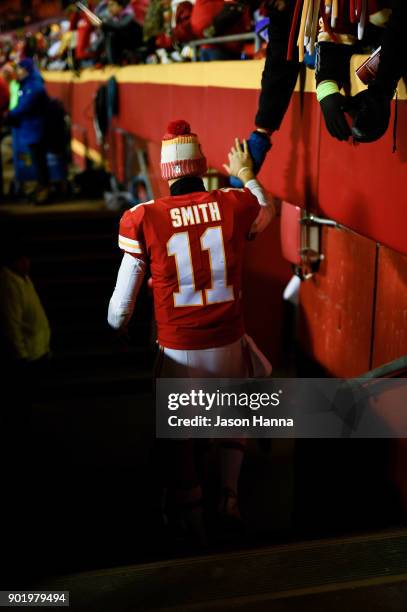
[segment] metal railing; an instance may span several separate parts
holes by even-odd
[[[245,33],[216,37],[215,37],[192,40],[186,43],[192,50],[192,61],[198,61],[198,50],[201,46],[211,44],[220,44],[230,42],[253,41],[255,48],[255,52],[258,52],[261,46],[261,40],[259,36],[254,32]]]

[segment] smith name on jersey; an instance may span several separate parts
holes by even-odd
[[[201,349],[222,346],[235,341],[244,334],[242,310],[241,275],[246,238],[260,208],[256,197],[247,189],[221,189],[208,192],[199,192],[176,196],[169,196],[138,205],[125,212],[120,222],[119,245],[122,250],[149,263],[153,281],[154,301],[159,343],[165,347],[176,349]]]

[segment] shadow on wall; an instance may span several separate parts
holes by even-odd
[[[372,362],[372,367],[375,368],[407,354],[407,257],[384,246],[379,246],[378,261],[376,295],[375,322]]]
[[[267,356],[275,367],[281,365],[285,349],[283,345],[283,318],[284,314],[283,291],[292,274],[290,263],[284,259],[281,252],[280,235],[280,219],[278,216],[265,231],[256,237],[255,241],[248,244],[245,258],[243,288],[243,304],[247,334],[251,335],[260,348]]]
[[[401,163],[407,163],[407,112],[398,112],[397,117],[396,133],[397,141],[397,155]],[[407,109],[407,100],[399,100],[397,103],[400,111],[400,107]],[[407,76],[403,78],[406,89],[407,87]],[[394,109],[392,109],[392,119],[394,119]],[[392,127],[392,122],[390,122],[390,130]]]
[[[320,110],[311,104],[310,96],[301,91],[300,95],[293,97],[292,102],[293,114],[291,118],[290,147],[289,161],[285,173],[285,187],[286,191],[290,191],[292,183],[292,178],[296,173],[299,146],[301,146],[304,166],[303,179],[304,182],[302,198],[305,198],[301,205],[311,206],[316,203],[317,193],[318,165],[319,161],[315,146],[312,147],[314,136],[317,143],[321,126],[321,115]],[[301,70],[299,77],[302,91],[305,85],[305,71]],[[301,195],[297,194],[299,198],[301,199]]]

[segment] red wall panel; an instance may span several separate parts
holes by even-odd
[[[96,91],[100,83],[94,82],[75,83],[61,82],[47,82],[47,90],[50,95],[58,98],[63,102],[66,109],[70,115],[72,123],[82,127],[86,132],[86,138],[87,146],[100,152],[100,147],[97,141],[93,120],[93,102]]]
[[[72,82],[47,82],[46,80],[45,84],[49,95],[57,98],[62,101],[66,109],[72,117],[72,97],[74,93],[77,86]]]
[[[169,120],[173,118],[183,118],[190,122],[192,129],[198,132],[204,151],[208,158],[210,166],[223,171],[223,164],[227,159],[227,154],[236,136],[242,138],[247,137],[253,129],[254,114],[257,104],[258,92],[250,90],[238,90],[214,87],[204,88],[145,84],[141,87],[130,84],[121,84],[121,91],[126,100],[126,104],[122,105],[119,120],[122,127],[144,138],[160,143]],[[302,103],[299,96],[295,96],[285,118],[282,128],[275,139],[275,144],[259,177],[275,195],[301,205],[311,197],[315,200],[317,187],[318,153],[318,144],[319,117],[311,94],[305,94]],[[302,124],[297,118],[302,117]]]
[[[80,143],[87,149],[87,130],[81,126],[77,124],[73,124],[71,128],[71,138]],[[73,161],[76,166],[81,170],[85,170],[87,159],[82,155],[82,151],[78,153],[73,150]]]
[[[325,256],[318,274],[301,284],[299,331],[301,345],[304,351],[320,363],[329,374],[338,377],[350,377],[359,375],[369,370],[370,360],[376,249],[375,243],[352,232],[331,228],[323,228],[322,250]]]
[[[373,368],[377,367],[407,354],[407,257],[380,246],[378,262],[375,319],[373,354]]]
[[[319,111],[314,94],[305,93],[302,97],[298,94],[294,94],[280,129],[273,137],[273,146],[259,175],[265,185],[276,197],[302,207],[306,205],[315,207],[317,200],[319,161],[319,134],[320,130]]]
[[[336,141],[328,133],[324,125],[321,129],[318,202],[321,213],[351,228],[357,232],[383,243],[401,252],[407,253],[407,235],[405,229],[407,225],[407,195],[406,182],[407,160],[407,101],[398,101],[398,152],[392,153],[393,141],[391,127],[384,137],[375,143],[355,145]]]
[[[398,152],[392,155],[392,129],[376,143],[355,146],[349,143],[341,143],[331,138],[322,124],[319,106],[313,93],[295,93],[280,130],[273,137],[273,147],[260,175],[266,187],[276,196],[299,205],[318,205],[319,212],[364,235],[368,236],[401,252],[407,253],[407,242],[404,229],[407,222],[407,193],[405,187],[405,177],[407,158],[407,100],[398,101]],[[119,93],[121,100],[118,126],[147,140],[159,143],[170,119],[181,117],[187,119],[199,134],[211,167],[221,169],[234,136],[246,137],[252,130],[258,95],[257,90],[214,87],[204,87],[143,83],[119,83]],[[82,124],[89,130],[89,145],[97,148],[92,121],[93,97],[99,82],[84,81],[72,83],[49,82],[49,92],[62,98],[71,110],[74,122]]]
[[[71,110],[73,122],[83,126],[87,129],[88,137],[88,146],[100,152],[100,147],[97,141],[93,120],[94,114],[94,98],[98,83],[86,82],[75,86],[71,95]]]
[[[236,136],[247,137],[254,127],[253,120],[257,102],[258,92],[251,90],[239,90],[214,87],[204,88],[189,86],[120,83],[120,99],[126,103],[120,104],[120,112],[117,124],[122,128],[147,140],[160,143],[169,121],[174,118],[182,118],[190,122],[193,130],[197,131],[211,167],[223,170],[223,164],[227,159],[227,154]],[[302,205],[311,198],[315,201],[317,188],[319,115],[311,94],[304,94],[303,100],[295,95],[285,118],[282,128],[275,139],[275,144],[260,175],[261,179],[276,196]],[[73,114],[75,122],[82,122],[92,128],[89,115],[92,110],[92,99],[98,83],[84,83],[75,85],[79,92],[73,96]],[[233,120],[231,120],[231,109],[233,109]],[[298,117],[302,117],[302,122],[298,121]]]
[[[119,117],[115,123],[121,128],[159,145],[170,119],[180,117],[186,119],[199,134],[203,149],[209,160],[210,166],[222,170],[230,147],[236,136],[247,137],[253,128],[253,118],[259,92],[251,90],[238,90],[214,87],[205,88],[168,85],[120,83],[119,96],[121,100]],[[304,94],[303,99],[296,95],[289,108],[281,129],[274,139],[274,145],[259,177],[276,196],[302,206],[306,202],[315,201],[317,188],[319,116],[312,94]],[[82,83],[51,82],[47,84],[49,93],[60,98],[71,113],[73,123],[79,124],[88,131],[88,147],[101,151],[96,139],[93,123],[93,101],[99,82],[86,81]],[[231,109],[233,109],[233,122],[231,118]]]

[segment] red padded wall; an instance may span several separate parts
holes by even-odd
[[[407,139],[407,101],[398,101],[398,151],[392,154],[393,141],[391,127],[384,137],[375,143],[356,145],[336,141],[328,133],[324,125],[321,130],[318,203],[321,213],[328,218],[332,218],[362,234],[385,244],[401,252],[407,253],[407,235],[405,229],[407,225],[407,191],[406,187]]]
[[[317,206],[318,212],[341,223],[363,235],[368,236],[398,251],[407,253],[407,243],[404,229],[407,222],[407,192],[405,188],[405,175],[407,159],[407,100],[400,100],[398,104],[398,152],[392,155],[392,129],[376,143],[356,146],[335,141],[326,131],[314,93],[294,93],[280,131],[273,136],[274,145],[259,177],[275,196],[301,206],[307,205]],[[171,118],[184,117],[199,132],[204,150],[211,166],[221,170],[231,143],[236,135],[244,138],[252,130],[258,95],[257,90],[202,86],[204,87],[146,83],[119,83],[119,95],[121,100],[118,126],[147,140],[159,143],[168,122]],[[93,96],[100,82],[85,81],[70,83],[56,81],[48,83],[49,92],[63,99],[72,113],[73,121],[89,129],[89,146],[97,148],[92,122]]]
[[[375,319],[373,354],[373,368],[377,367],[407,354],[407,257],[393,251],[385,247],[380,247],[378,262]]]
[[[301,285],[299,331],[302,349],[324,367],[328,374],[339,377],[350,377],[360,375],[370,369],[370,358],[375,270],[376,247],[375,243],[352,232],[331,228],[324,228],[322,239],[322,251],[325,257],[318,274]]]
[[[71,137],[77,141],[83,144],[86,149],[87,147],[87,130],[80,125],[76,124],[71,125]],[[87,161],[85,157],[81,154],[79,154],[73,151],[73,160],[76,166],[81,170],[85,170]]]
[[[73,122],[82,125],[86,128],[88,135],[88,146],[93,149],[100,151],[100,148],[96,138],[93,120],[94,112],[94,96],[99,83],[86,82],[79,85],[74,85],[71,95],[71,114]]]
[[[273,146],[259,177],[276,197],[302,207],[306,205],[316,206],[317,200],[319,161],[319,136],[320,130],[319,109],[315,102],[315,94],[306,93],[302,95],[294,94],[280,129],[273,137]]]

